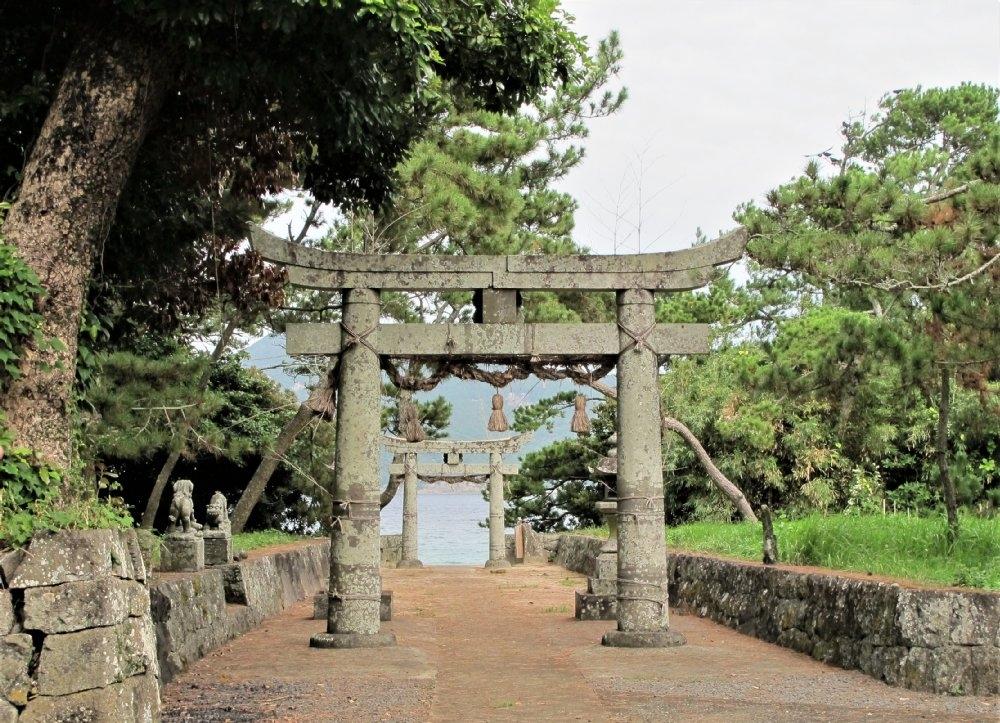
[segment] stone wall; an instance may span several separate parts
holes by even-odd
[[[702,555],[675,553],[668,555],[671,606],[679,610],[706,617],[744,633],[797,650],[829,664],[862,671],[889,684],[938,693],[986,695],[1000,693],[1000,593],[906,587],[898,584],[716,558]],[[601,545],[598,539],[569,534],[544,536],[552,561],[579,572],[586,572]]]
[[[25,550],[0,555],[0,722],[65,720],[92,721],[150,721],[158,719],[159,701],[157,656],[145,570],[135,531],[85,530],[36,535]]]
[[[211,650],[259,625],[265,618],[279,613],[297,601],[310,597],[326,586],[329,573],[329,542],[323,541],[299,546],[289,550],[247,559],[233,564],[192,573],[160,574],[151,583],[152,614],[156,630],[156,643],[162,678],[166,682]]]

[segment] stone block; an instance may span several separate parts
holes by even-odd
[[[983,646],[1000,644],[1000,594],[985,592],[955,594],[952,600],[952,614],[949,639],[951,644]]]
[[[0,589],[0,636],[6,635],[13,631],[15,619],[11,594],[9,590]]]
[[[814,642],[813,638],[801,630],[795,629],[792,629],[781,632],[776,640],[778,644],[804,654],[811,655],[814,647]]]
[[[44,533],[36,535],[31,541],[22,559],[14,571],[9,581],[9,587],[16,589],[46,586],[110,576],[125,577],[134,577],[132,561],[123,535],[119,530],[65,530],[55,533]]]
[[[229,565],[233,560],[233,552],[232,539],[231,535],[222,531],[208,531],[203,533],[204,547],[204,564],[207,566]]]
[[[83,691],[61,696],[41,696],[32,700],[22,712],[19,723],[50,723],[54,721],[117,721],[127,721],[131,723],[152,723],[159,720],[159,688],[155,675],[148,673],[131,677],[103,688]]]
[[[316,593],[313,599],[313,619],[324,620],[328,619],[329,601],[328,593],[325,589]],[[380,605],[380,622],[392,621],[392,590],[384,590],[381,592]]]
[[[9,586],[15,571],[24,557],[24,550],[19,549],[2,552],[0,552],[0,577],[3,585]]]
[[[615,581],[618,575],[617,562],[617,555],[613,553],[602,553],[596,558],[594,569],[594,577]]]
[[[588,577],[587,592],[591,594],[612,596],[613,597],[617,596],[617,583],[616,579],[602,579],[594,577]]]
[[[617,606],[616,595],[597,595],[577,591],[575,597],[575,617],[579,620],[616,620]]]
[[[0,698],[4,698],[11,703],[20,706],[25,704],[32,689],[33,684],[29,674],[29,668],[33,653],[32,637],[24,633],[15,633],[0,638]]]
[[[142,545],[139,539],[139,531],[135,529],[126,530],[121,533],[123,542],[128,553],[129,573],[127,577],[143,582],[147,579],[147,572],[152,569],[151,564],[147,564]]]
[[[18,720],[19,712],[16,707],[4,700],[0,700],[0,723],[14,723]]]
[[[192,533],[171,533],[163,537],[159,570],[166,572],[196,572],[205,568],[205,549],[204,540],[200,535]]]
[[[49,696],[61,696],[94,688],[100,688],[148,672],[156,676],[158,670],[156,644],[152,625],[149,620],[131,618],[120,625],[45,636],[37,672],[39,694]]]
[[[801,629],[804,625],[808,612],[808,604],[797,599],[791,600],[780,600],[773,610],[777,625],[778,630],[782,631],[797,628]]]
[[[902,589],[898,597],[896,623],[902,643],[909,646],[926,647],[936,647],[947,644],[950,639],[950,630],[955,593],[947,591],[917,590]]]
[[[141,617],[148,614],[149,607],[148,592],[139,581],[110,577],[87,581],[71,582],[56,586],[30,588],[24,592],[23,625],[26,630],[36,630],[48,633],[65,633],[89,628],[115,625],[124,621],[131,616]]]

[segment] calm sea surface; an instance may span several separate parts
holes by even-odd
[[[488,515],[488,503],[477,492],[465,494],[418,494],[418,532],[419,558],[427,565],[482,565],[488,558],[488,529],[479,525],[486,522]],[[381,533],[386,534],[397,534],[401,532],[402,520],[402,488],[388,506],[381,511]]]

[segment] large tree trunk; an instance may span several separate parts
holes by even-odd
[[[687,443],[691,447],[699,461],[719,490],[729,498],[737,508],[744,519],[756,522],[757,518],[750,505],[739,488],[729,480],[716,466],[707,452],[692,432],[680,421],[663,414],[662,423],[664,428],[677,432]]]
[[[163,492],[170,477],[182,453],[183,447],[177,447],[169,453],[157,476],[151,493],[146,505],[140,525],[141,529],[152,530]],[[185,432],[187,428],[185,424]]]
[[[959,524],[957,512],[957,498],[953,480],[950,474],[950,466],[948,436],[948,430],[950,406],[950,395],[951,369],[945,365],[941,365],[940,372],[940,383],[938,407],[938,417],[936,441],[936,450],[939,469],[939,476],[947,513],[948,535],[949,542],[954,543],[959,533]]]
[[[95,260],[113,220],[119,199],[147,130],[165,92],[164,52],[149,42],[149,33],[124,32],[119,28],[107,31],[85,32],[70,57],[46,119],[27,162],[18,194],[4,224],[3,232],[25,262],[35,271],[46,290],[41,334],[46,343],[25,349],[20,364],[21,376],[11,386],[1,402],[7,423],[19,443],[33,449],[55,466],[69,468],[71,455],[71,405],[78,337],[85,290]]]
[[[260,499],[278,464],[288,451],[297,436],[309,423],[317,413],[306,403],[302,403],[293,417],[288,421],[280,432],[273,447],[263,458],[236,505],[231,521],[231,529],[234,534],[242,532],[252,511]]]

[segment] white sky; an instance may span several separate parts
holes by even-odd
[[[618,28],[625,55],[621,79],[631,96],[618,116],[593,122],[583,164],[573,171],[563,186],[579,200],[576,240],[599,254],[614,252],[609,231],[622,180],[631,178],[639,156],[647,168],[642,180],[645,197],[661,192],[644,210],[641,251],[668,250],[689,246],[699,225],[711,236],[734,225],[730,217],[739,203],[756,198],[802,171],[808,156],[836,145],[840,123],[854,113],[873,108],[885,92],[902,87],[952,85],[966,80],[1000,86],[1000,1],[991,0],[563,0],[564,7],[577,18],[576,29],[594,40]],[[616,251],[636,252],[635,234]],[[635,183],[625,180],[624,197],[634,196]],[[634,198],[627,203],[629,220],[636,219]]]

